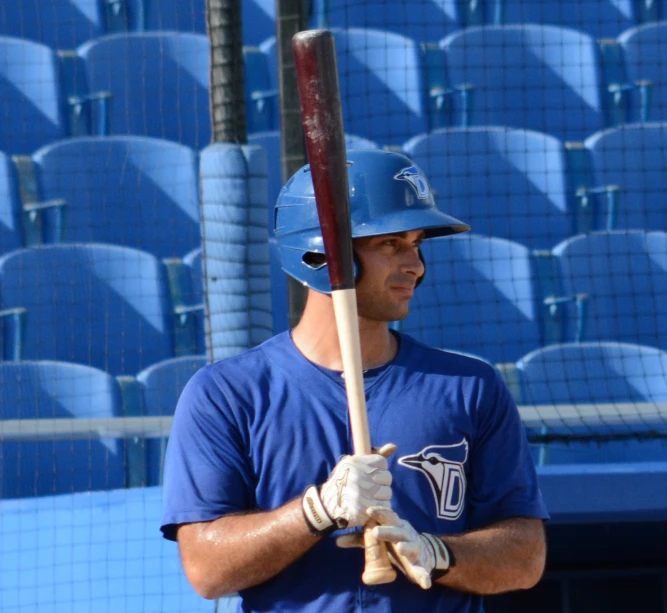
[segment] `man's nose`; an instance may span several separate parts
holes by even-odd
[[[409,273],[415,275],[416,277],[420,277],[425,273],[425,268],[418,249],[411,248],[407,250],[402,262],[401,271],[405,273]]]

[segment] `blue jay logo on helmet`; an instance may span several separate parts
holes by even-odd
[[[352,150],[347,151],[352,238],[357,238],[424,229],[427,238],[442,236],[468,231],[471,227],[438,209],[426,178],[414,162],[402,154],[378,149]],[[281,190],[273,212],[273,237],[278,245],[283,271],[308,287],[323,293],[330,293],[331,289],[309,166],[304,166],[293,175]]]
[[[393,177],[395,178],[393,179],[405,181],[413,187],[417,194],[417,199],[424,200],[431,196],[430,188],[426,179],[416,165],[411,166],[403,169]]]

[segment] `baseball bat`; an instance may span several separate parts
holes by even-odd
[[[354,452],[360,455],[372,453],[364,389],[355,287],[346,153],[334,36],[329,30],[307,30],[295,34],[292,41],[306,145],[331,286],[331,292],[341,352]],[[391,564],[385,543],[373,537],[367,524],[364,531],[365,555],[365,568],[361,579],[368,585],[392,582],[396,577],[396,572]]]

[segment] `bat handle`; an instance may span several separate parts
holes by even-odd
[[[386,543],[376,538],[371,532],[372,528],[378,524],[372,520],[368,521],[364,528],[365,566],[362,576],[363,582],[368,585],[373,585],[389,583],[396,579],[397,574],[391,563],[388,552]]]

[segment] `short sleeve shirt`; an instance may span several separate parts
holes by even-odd
[[[174,540],[177,524],[209,521],[234,512],[274,509],[302,494],[309,485],[323,483],[342,455],[353,453],[343,377],[319,367],[305,359],[286,332],[238,356],[209,365],[195,375],[183,391],[176,410],[166,455],[162,530],[165,537]],[[481,360],[424,346],[407,335],[400,335],[400,348],[393,362],[371,374],[365,391],[372,443],[377,447],[390,441],[399,447],[388,463],[393,476],[392,508],[419,531],[441,534],[457,534],[511,517],[548,518],[518,410],[501,378],[492,366]],[[273,579],[241,592],[243,611],[325,613],[410,611],[414,613],[481,612],[481,598],[438,586],[424,591],[401,576],[393,583],[372,587],[362,584],[363,551],[337,549],[334,533]]]

